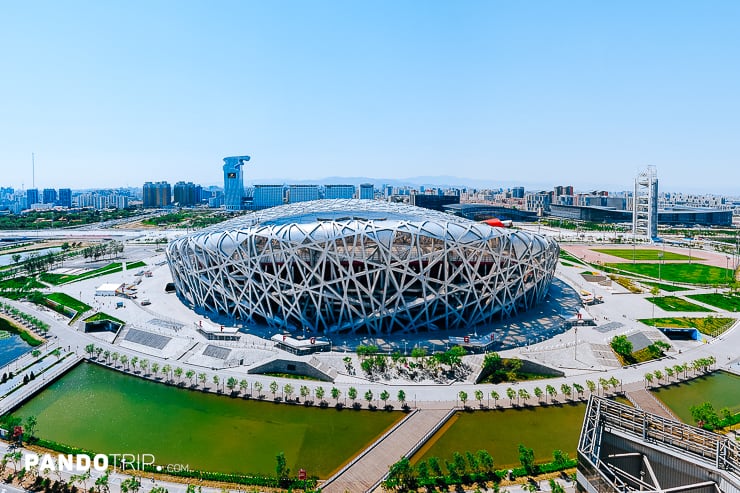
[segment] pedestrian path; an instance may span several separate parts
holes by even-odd
[[[643,387],[638,385],[632,384],[625,387],[625,394],[629,401],[636,407],[644,411],[658,415],[664,418],[680,421],[677,417],[650,392]]]
[[[406,455],[412,453],[436,431],[454,413],[454,409],[425,409],[414,411],[377,441],[371,445],[356,458],[321,486],[322,491],[326,493],[336,493],[370,491],[383,479],[388,472],[390,466]]]

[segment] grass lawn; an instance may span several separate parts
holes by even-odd
[[[716,337],[731,327],[736,320],[732,318],[725,318],[709,316],[704,318],[684,317],[655,318],[653,319],[640,319],[639,321],[647,325],[659,327],[686,328],[695,328],[704,334]]]
[[[103,267],[78,275],[70,275],[58,274],[44,273],[40,275],[40,279],[43,281],[53,285],[60,285],[101,276],[122,271],[122,264],[119,262],[113,262]]]
[[[700,264],[672,264],[668,263],[664,264],[655,263],[643,264],[621,263],[605,264],[611,267],[657,279],[659,278],[659,271],[661,279],[666,281],[705,285],[722,284],[732,281],[734,274],[734,270]]]
[[[126,269],[134,269],[144,267],[147,265],[144,261],[137,261],[133,262],[127,262],[126,265]]]
[[[657,287],[661,290],[668,292],[675,292],[687,290],[688,288],[680,286],[669,284],[654,282],[640,281],[641,284],[652,287]]]
[[[665,311],[701,312],[712,311],[706,308],[675,296],[666,296],[662,297],[650,297],[646,299]]]
[[[606,254],[628,260],[658,260],[662,257],[660,255],[664,253],[663,260],[703,260],[696,257],[676,253],[667,251],[665,252],[659,249],[635,249],[634,251],[631,249],[592,249],[593,251]]]
[[[740,296],[736,295],[720,294],[711,293],[707,294],[686,295],[690,298],[716,307],[723,310],[736,312],[740,307]]]
[[[577,258],[565,251],[561,249],[559,255],[562,260],[564,260],[581,264],[582,262],[581,260]]]
[[[91,306],[64,293],[51,293],[45,296],[48,299],[59,304],[67,307],[72,309],[79,313],[82,313],[86,311],[91,309]]]
[[[17,277],[0,281],[0,289],[25,290],[29,291],[33,289],[37,289],[47,287],[37,281],[33,277],[21,276],[22,277]]]
[[[99,312],[83,320],[86,322],[91,322],[105,320],[109,320],[120,324],[125,326],[125,322],[121,320],[107,314],[103,312]]]

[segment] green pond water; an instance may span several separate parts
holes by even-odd
[[[713,373],[684,382],[666,387],[656,389],[652,391],[678,418],[689,424],[695,424],[690,412],[689,407],[709,401],[717,411],[726,407],[734,413],[740,412],[740,376],[722,371],[718,371]]]
[[[399,412],[379,412],[310,408],[232,398],[167,386],[124,374],[92,364],[80,364],[12,414],[23,417],[34,415],[38,418],[37,436],[100,453],[152,453],[158,464],[186,464],[192,469],[226,472],[274,474],[277,454],[283,451],[292,472],[304,467],[309,474],[325,478],[404,416]]]
[[[492,455],[497,468],[504,468],[519,465],[517,446],[521,443],[534,450],[536,460],[543,461],[552,460],[552,451],[558,449],[567,452],[571,457],[575,457],[578,439],[586,407],[585,403],[556,406],[545,406],[503,410],[477,411],[470,413],[457,413],[444,428],[437,433],[428,444],[413,457],[414,461],[435,457],[441,459],[441,463],[452,458],[453,452],[486,450]]]

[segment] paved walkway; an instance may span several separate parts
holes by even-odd
[[[639,384],[632,384],[623,390],[625,390],[626,397],[630,400],[630,402],[638,408],[644,411],[655,414],[664,418],[680,421],[679,419],[651,393],[643,387],[640,387]]]
[[[415,411],[366,450],[345,468],[324,483],[321,488],[325,493],[343,493],[347,491],[356,492],[373,490],[388,472],[390,466],[401,458],[414,452],[418,445],[422,443],[442,425],[448,420],[453,410],[447,409],[441,410],[419,410]]]

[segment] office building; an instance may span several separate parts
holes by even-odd
[[[227,211],[237,211],[242,209],[245,195],[244,190],[242,169],[245,164],[250,160],[250,156],[231,156],[223,159],[224,163],[223,167],[224,177],[224,204]]]
[[[367,183],[360,185],[359,190],[359,199],[366,200],[370,200],[374,199],[374,185]]]
[[[252,208],[257,209],[262,209],[282,205],[284,202],[284,189],[283,185],[255,185],[254,187]]]
[[[289,185],[289,191],[288,202],[293,203],[310,201],[319,199],[319,189],[318,185]]]
[[[329,199],[351,199],[355,197],[356,189],[354,185],[327,185],[323,188],[325,189],[324,198]]]

